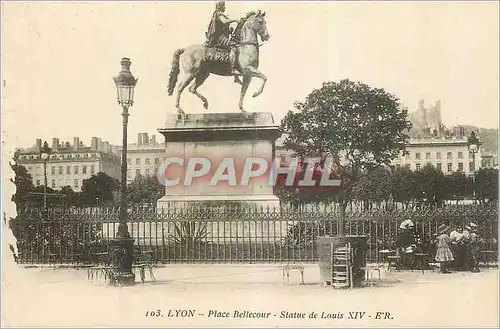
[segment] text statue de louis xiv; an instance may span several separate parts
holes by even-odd
[[[241,84],[241,90],[239,104],[239,109],[244,113],[243,102],[247,90],[252,78],[257,77],[261,79],[262,83],[258,91],[252,97],[256,97],[262,93],[267,79],[258,69],[259,63],[259,35],[262,41],[267,41],[270,37],[267,30],[264,11],[250,12],[244,17],[239,20],[232,20],[225,13],[225,1],[218,1],[206,34],[206,44],[200,44],[178,49],[174,52],[168,87],[168,96],[172,95],[177,84],[175,106],[180,114],[184,114],[180,106],[180,97],[184,89],[192,82],[188,90],[202,100],[204,108],[208,109],[208,100],[198,90],[211,73],[223,76],[234,76],[234,82]],[[177,83],[182,67],[183,78]],[[235,28],[230,27],[232,23],[237,23]],[[240,74],[243,80],[239,79]]]

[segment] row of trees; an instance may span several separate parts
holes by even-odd
[[[80,191],[74,191],[70,186],[66,186],[57,191],[50,187],[46,187],[48,206],[64,205],[69,206],[90,206],[117,205],[120,185],[118,180],[102,172],[100,172],[84,180]],[[12,197],[12,201],[14,201],[18,207],[33,206],[42,206],[44,198],[44,186],[35,186],[31,175],[24,166],[17,163],[14,158],[14,162],[11,167],[15,174],[15,178],[11,181],[16,185],[16,192]],[[164,195],[164,188],[155,177],[145,177],[138,175],[127,187],[127,200],[129,204],[156,204],[156,201]]]
[[[337,192],[325,191],[303,188],[280,186],[276,189],[278,196],[284,201],[294,205],[338,202],[343,198],[350,202],[357,201],[363,203],[365,208],[384,203],[399,202],[406,208],[410,205],[424,205],[441,206],[446,201],[456,201],[476,198],[481,204],[498,200],[498,170],[490,168],[480,169],[476,174],[475,183],[472,176],[468,176],[461,172],[455,172],[449,175],[445,175],[439,170],[429,164],[418,171],[413,171],[407,168],[396,168],[391,170],[383,167],[376,168],[360,174],[358,179],[352,184],[351,191],[342,190]],[[345,182],[343,188],[350,184]]]

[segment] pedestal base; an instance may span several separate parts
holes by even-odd
[[[157,201],[157,207],[159,210],[178,209],[188,209],[191,207],[202,207],[204,206],[221,207],[228,206],[226,207],[246,209],[249,208],[272,212],[280,212],[280,203],[279,198],[274,195],[269,195],[191,195],[166,195]]]
[[[131,285],[135,284],[135,276],[132,271],[133,255],[133,247],[134,239],[118,237],[110,240],[110,254],[111,262],[113,270],[113,280],[110,281],[111,284],[118,285]]]

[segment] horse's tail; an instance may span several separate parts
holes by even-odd
[[[176,84],[178,79],[178,76],[180,72],[180,67],[179,63],[181,54],[184,53],[185,49],[181,48],[182,49],[177,49],[174,53],[172,61],[172,66],[171,71],[169,75],[168,91],[168,95],[171,96],[173,93]]]

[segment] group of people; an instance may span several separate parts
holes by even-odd
[[[440,225],[432,241],[426,241],[416,233],[412,219],[407,219],[400,224],[400,228],[396,245],[396,252],[400,259],[401,267],[406,268],[416,267],[414,255],[418,253],[425,254],[435,254],[435,261],[440,263],[440,269],[442,273],[451,273],[449,270],[479,272],[479,245],[480,241],[477,224],[471,223],[463,227],[456,225],[450,227],[444,224]]]
[[[441,273],[451,273],[450,269],[458,271],[464,271],[479,272],[479,249],[480,237],[479,237],[477,224],[471,223],[463,228],[459,226],[449,227],[443,223],[438,229],[437,247],[435,260],[440,263]]]

